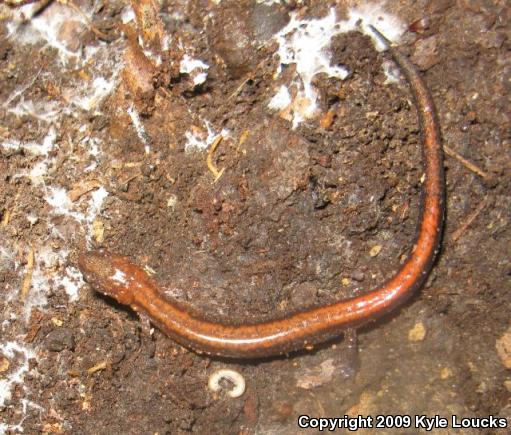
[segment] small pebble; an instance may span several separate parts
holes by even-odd
[[[443,380],[445,380],[453,376],[451,375],[453,374],[451,369],[447,367],[445,367],[441,369],[440,374],[440,378]]]
[[[415,51],[412,57],[412,59],[417,66],[423,71],[425,71],[429,69],[440,61],[437,48],[438,43],[436,35],[428,38],[419,40],[416,44]]]
[[[334,120],[334,112],[331,110],[330,110],[323,115],[320,120],[320,126],[325,129],[329,129],[332,125]]]
[[[360,270],[357,270],[352,272],[351,277],[354,280],[358,282],[360,282],[364,281],[365,277],[365,273]]]
[[[409,330],[408,337],[409,341],[416,342],[418,342],[424,340],[426,334],[426,330],[424,324],[421,322],[417,322],[411,330]]]
[[[10,363],[8,359],[2,356],[0,356],[0,373],[6,372],[9,368],[10,367]]]
[[[60,327],[63,325],[63,321],[55,317],[51,318],[51,320],[55,326]]]
[[[411,32],[418,33],[422,33],[429,29],[431,24],[430,21],[429,17],[425,16],[424,16],[410,24],[409,29]]]
[[[93,236],[96,242],[101,244],[104,240],[104,224],[103,222],[99,220],[95,220],[92,224],[92,230]]]
[[[274,418],[278,421],[284,422],[285,421],[292,416],[293,410],[293,404],[288,402],[275,402],[272,407]]]
[[[59,352],[65,349],[74,350],[75,346],[75,342],[73,334],[71,330],[67,328],[61,328],[51,332],[46,336],[45,343],[45,347],[50,351]]]
[[[178,201],[177,195],[171,194],[168,199],[167,202],[167,207],[174,208],[176,205]]]
[[[372,258],[373,257],[377,256],[380,252],[382,248],[382,246],[380,245],[376,245],[370,248],[369,254]]]
[[[81,36],[87,29],[84,24],[79,21],[73,20],[68,20],[61,25],[58,33],[57,38],[69,51],[76,52],[79,50],[82,44],[81,41]]]
[[[497,340],[496,345],[496,349],[502,363],[507,369],[511,369],[511,327],[509,327],[501,337]]]
[[[333,359],[329,358],[323,362],[318,366],[299,372],[295,373],[296,383],[296,387],[304,389],[312,389],[317,387],[323,385],[327,384],[332,381],[333,377],[336,372],[336,366]]]

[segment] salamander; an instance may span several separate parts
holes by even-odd
[[[201,353],[236,358],[256,358],[284,354],[320,343],[338,336],[347,329],[354,328],[376,319],[401,305],[419,289],[427,277],[440,246],[444,215],[444,175],[441,139],[434,103],[426,84],[417,69],[407,57],[391,46],[390,42],[376,29],[370,26],[375,35],[385,46],[409,83],[417,109],[421,129],[424,173],[421,214],[414,246],[407,260],[388,281],[362,295],[328,305],[313,308],[291,314],[286,317],[252,324],[233,324],[209,321],[205,317],[191,313],[187,308],[168,298],[155,281],[141,268],[133,263],[126,257],[102,251],[87,252],[79,256],[78,266],[87,281],[98,291],[148,317],[152,323],[172,339],[184,346]]]

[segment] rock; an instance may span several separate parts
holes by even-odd
[[[260,43],[266,42],[289,22],[289,16],[285,8],[277,4],[268,5],[263,3],[256,3],[251,12],[249,19],[251,29],[256,40]]]
[[[412,329],[409,330],[408,337],[409,341],[416,342],[423,341],[426,335],[426,329],[423,323],[421,322],[417,322]]]
[[[499,356],[503,364],[507,369],[511,369],[511,327],[509,327],[505,333],[496,341],[496,349]]]
[[[88,30],[85,25],[79,21],[75,20],[70,20],[63,23],[60,27],[57,38],[69,51],[76,52],[80,49],[82,44],[81,39],[82,34]]]
[[[229,74],[234,78],[238,78],[253,70],[260,61],[258,54],[258,48],[286,24],[289,19],[286,9],[276,4],[270,6],[248,1],[240,1],[226,4],[221,2],[215,13],[216,18],[208,29],[208,38],[211,47],[224,61]],[[215,22],[222,22],[221,29]]]
[[[66,328],[60,328],[51,332],[46,336],[45,341],[45,346],[47,350],[54,352],[60,352],[65,349],[74,350],[75,346],[75,342],[74,338],[73,333],[70,329]]]
[[[423,71],[427,70],[439,62],[439,58],[437,50],[438,38],[435,36],[431,36],[431,37],[417,41],[415,47],[415,51],[412,56],[413,62]]]
[[[350,276],[354,281],[360,282],[364,281],[365,277],[365,275],[363,271],[359,270],[356,270],[352,272]]]

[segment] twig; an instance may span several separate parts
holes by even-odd
[[[453,233],[451,237],[453,241],[457,241],[478,216],[482,212],[486,206],[488,202],[488,200],[486,197],[476,208],[476,209],[469,214],[464,220],[460,227],[455,231]]]
[[[19,7],[32,3],[39,1],[40,0],[0,0],[0,4],[3,3],[10,7]]]
[[[251,80],[254,80],[256,73],[266,61],[266,59],[263,59],[263,60],[259,62],[255,68],[247,74],[235,91],[227,98],[226,102],[228,102],[239,94],[247,82]]]
[[[102,186],[101,181],[94,179],[93,180],[85,181],[80,183],[76,185],[68,192],[68,196],[72,202],[76,202],[80,197],[89,192]]]
[[[469,161],[452,149],[446,145],[444,145],[444,149],[446,154],[456,159],[468,169],[483,178],[489,180],[491,176]]]
[[[35,256],[33,247],[31,248],[28,254],[27,261],[26,272],[24,277],[20,297],[21,301],[25,301],[27,295],[30,289],[32,281],[33,270],[34,266],[34,258]]]
[[[221,177],[225,169],[225,168],[220,169],[219,171],[213,162],[212,158],[215,151],[222,140],[224,136],[220,135],[219,134],[210,147],[210,148],[208,152],[206,163],[207,161],[207,166],[208,168],[215,178],[214,183]]]
[[[252,76],[249,76],[241,82],[241,83],[235,91],[227,98],[226,102],[229,102],[230,100],[238,95],[244,86],[248,81],[252,79]]]
[[[11,211],[10,210],[6,210],[4,213],[1,223],[1,227],[7,227],[7,226],[9,223],[11,215]]]
[[[103,361],[99,363],[88,369],[87,372],[90,376],[91,375],[99,371],[105,370],[108,366],[108,361]]]
[[[237,147],[237,151],[239,151],[241,147],[245,142],[248,138],[250,134],[250,132],[247,128],[246,130],[244,130],[240,136]]]

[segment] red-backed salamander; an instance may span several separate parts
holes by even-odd
[[[432,97],[414,65],[407,57],[391,47],[390,42],[378,31],[371,27],[375,34],[388,50],[408,81],[413,92],[421,128],[425,177],[423,184],[422,211],[414,247],[408,259],[390,280],[366,294],[332,304],[295,313],[283,318],[252,324],[227,324],[209,321],[192,313],[178,303],[167,298],[154,280],[143,270],[130,262],[128,258],[103,251],[87,252],[79,257],[78,265],[86,280],[98,291],[148,317],[153,324],[175,341],[199,353],[238,358],[257,358],[289,353],[334,338],[347,329],[359,326],[379,317],[400,305],[417,291],[426,279],[440,245],[444,211],[444,185],[443,154],[439,129]]]

